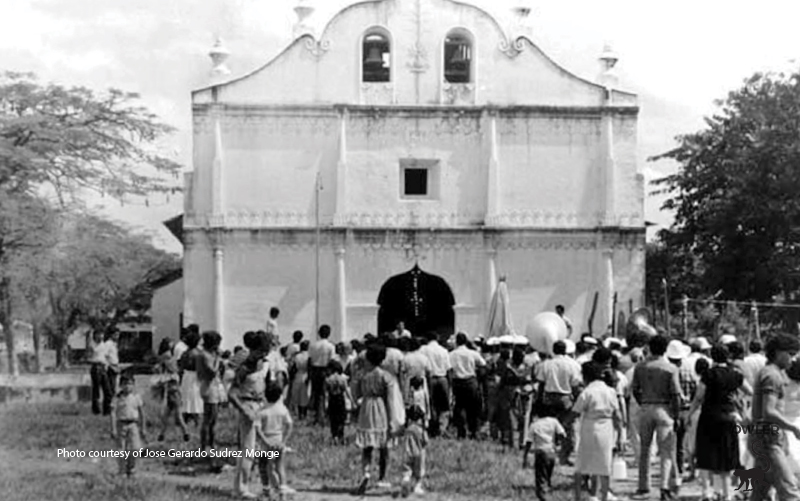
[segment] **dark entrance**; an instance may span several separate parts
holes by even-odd
[[[403,321],[406,328],[415,335],[424,335],[433,330],[441,335],[453,335],[455,326],[454,309],[455,299],[447,282],[439,276],[428,274],[415,265],[410,271],[392,277],[385,282],[380,291],[378,299],[379,308],[378,319],[378,333],[395,331],[398,322]]]

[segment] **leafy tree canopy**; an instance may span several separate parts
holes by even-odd
[[[688,283],[694,290],[712,294],[719,290],[726,299],[766,301],[785,290],[787,276],[799,268],[797,230],[800,226],[800,80],[800,74],[758,74],[747,79],[741,88],[730,93],[724,101],[717,102],[720,111],[706,120],[706,128],[698,132],[679,136],[677,148],[650,160],[673,159],[680,164],[679,172],[653,182],[668,198],[662,207],[675,213],[674,225],[658,235],[665,250],[672,255],[670,266],[677,267],[670,281]]]

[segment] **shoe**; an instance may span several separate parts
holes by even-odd
[[[639,489],[635,492],[634,496],[635,498],[642,499],[650,496],[650,489]]]
[[[184,441],[187,442],[190,440],[190,435],[188,434],[184,434],[183,437]]]
[[[414,486],[413,493],[417,495],[421,495],[425,494],[425,492],[420,483]]]
[[[157,438],[158,443],[159,442],[163,442],[165,438],[166,437],[162,434],[159,434]]]
[[[661,489],[660,494],[660,501],[674,501],[675,497],[670,489]]]
[[[412,489],[411,488],[411,484],[409,480],[403,480],[401,488],[401,496],[404,497],[408,497]]]
[[[249,491],[242,491],[238,493],[238,496],[243,499],[257,499],[258,497],[259,496]]]
[[[359,495],[360,496],[365,494],[369,483],[369,475],[365,475],[362,479],[355,492],[355,495]]]
[[[296,490],[285,484],[281,485],[279,491],[283,494],[296,494],[297,492]]]
[[[391,488],[391,483],[390,483],[386,481],[379,481],[376,483],[376,487],[380,488],[385,489]]]

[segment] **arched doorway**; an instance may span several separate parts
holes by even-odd
[[[455,317],[453,308],[455,301],[452,291],[446,281],[439,276],[428,274],[416,265],[407,272],[389,278],[382,287],[379,294],[378,333],[394,331],[398,322],[403,321],[407,329],[416,335],[423,335],[433,331],[443,335],[453,335],[455,327]]]

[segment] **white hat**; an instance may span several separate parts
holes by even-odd
[[[593,337],[589,336],[585,336],[581,341],[589,345],[598,345],[598,340]]]
[[[724,334],[726,335],[723,335],[719,338],[719,342],[724,345],[733,344],[731,343],[736,343],[738,340],[736,336],[729,334]]]
[[[694,343],[696,343],[696,345],[699,351],[711,350],[712,346],[708,340],[704,337],[701,336],[696,338]]]
[[[566,349],[566,354],[574,354],[576,350],[576,343],[569,339],[565,339],[564,341]]]
[[[509,334],[505,334],[505,335],[499,337],[498,339],[501,345],[502,344],[514,344],[515,339],[513,335]]]
[[[487,340],[486,341],[486,345],[489,346],[495,346],[500,344],[500,339],[497,337],[492,337]]]
[[[513,334],[513,344],[518,345],[528,345],[529,341],[527,337],[520,335],[515,334],[514,336]]]
[[[610,348],[611,345],[616,343],[618,345],[622,348],[626,348],[627,346],[627,342],[623,339],[621,339],[613,337],[608,337],[610,338],[606,338],[603,342],[603,346],[606,348]]]
[[[688,356],[691,352],[691,348],[680,340],[675,339],[671,341],[668,345],[666,352],[666,357],[669,359],[676,359],[680,360]]]

